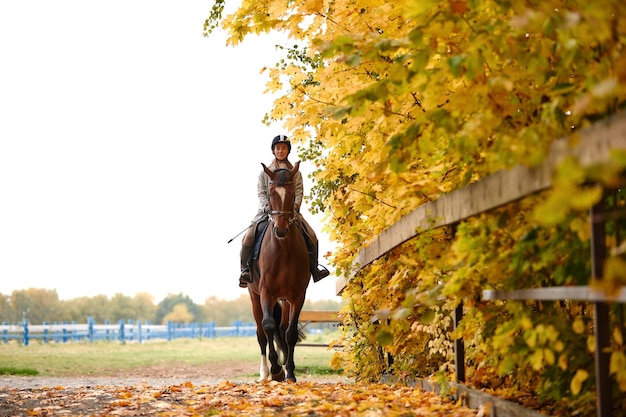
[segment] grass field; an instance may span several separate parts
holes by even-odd
[[[0,375],[34,375],[56,377],[85,376],[103,376],[138,371],[151,367],[188,367],[217,366],[221,363],[236,363],[246,367],[249,363],[251,370],[258,369],[260,351],[255,337],[226,337],[210,339],[177,339],[170,342],[158,340],[141,343],[96,342],[90,343],[86,341],[63,343],[33,343],[26,347],[15,342],[0,345]],[[297,346],[296,351],[296,365],[299,370],[313,375],[339,373],[330,368],[329,362],[334,352],[324,347],[315,347]],[[307,343],[325,343],[332,339],[327,336],[308,336]]]

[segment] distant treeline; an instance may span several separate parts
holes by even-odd
[[[0,294],[0,322],[19,323],[26,319],[33,324],[41,324],[45,322],[86,322],[88,317],[92,317],[98,323],[103,323],[107,320],[113,323],[122,320],[132,319],[146,321],[156,324],[164,324],[168,321],[180,323],[203,322],[215,322],[217,326],[227,326],[236,321],[252,322],[253,318],[248,293],[243,294],[240,298],[233,300],[224,300],[213,297],[208,297],[203,305],[194,303],[189,296],[182,294],[169,294],[156,305],[153,296],[147,293],[137,293],[133,298],[119,293],[110,298],[104,295],[89,297],[81,297],[68,300],[60,300],[56,290],[40,289],[14,290],[11,295]],[[330,300],[312,301],[306,300],[305,309],[312,310],[338,310],[342,305],[340,301]]]

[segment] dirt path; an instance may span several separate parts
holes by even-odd
[[[70,387],[105,385],[133,385],[146,383],[157,386],[174,385],[189,381],[196,385],[207,384],[213,384],[227,380],[242,382],[250,382],[254,381],[249,364],[244,366],[235,362],[221,362],[214,364],[194,367],[184,366],[157,366],[145,367],[138,370],[133,370],[122,373],[118,370],[106,371],[97,376],[87,375],[74,375],[49,377],[43,376],[0,376],[0,387],[9,388],[28,389],[59,386]]]
[[[244,383],[254,382],[258,376],[252,375],[253,369],[248,362],[244,364],[234,361],[198,366],[152,366],[121,373],[117,370],[106,371],[97,376],[83,375],[71,375],[62,377],[30,376],[0,376],[0,388],[8,388],[29,389],[60,386],[70,387],[106,385],[128,385],[147,384],[157,386],[163,386],[181,384],[185,382],[190,382],[196,385],[216,384],[225,381]],[[347,378],[333,375],[323,377],[297,374],[299,380],[319,382],[349,382]]]
[[[238,409],[236,397],[254,388],[269,385],[256,383],[256,375],[250,374],[250,365],[236,362],[221,362],[216,364],[196,367],[148,367],[122,374],[117,371],[106,372],[100,376],[80,375],[71,375],[59,377],[35,376],[31,377],[17,376],[0,376],[0,417],[27,416],[131,416],[154,415],[168,416],[185,415],[203,415],[204,411],[197,414],[192,410],[214,409],[206,403],[227,392],[232,403],[224,403],[215,409],[222,415],[248,415]],[[349,383],[345,378],[338,376],[320,377],[300,374],[298,385],[313,386],[317,389],[343,383]],[[263,397],[263,392],[252,396]]]

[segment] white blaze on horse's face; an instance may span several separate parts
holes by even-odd
[[[273,188],[274,200],[280,200],[280,202],[276,201],[272,202],[274,207],[279,206],[279,210],[275,210],[278,217],[275,217],[273,222],[274,226],[273,231],[277,238],[282,239],[287,235],[289,228],[289,219],[288,217],[291,213],[290,209],[285,209],[285,204],[289,195],[287,188],[283,186],[277,186]]]
[[[298,172],[299,166],[299,162],[297,162],[294,167],[290,170],[282,168],[278,170],[274,171],[262,164],[264,171],[270,179],[270,205],[271,211],[269,216],[273,226],[274,235],[280,239],[285,237],[289,230],[289,225],[295,219],[294,210],[295,194],[293,177]]]
[[[281,199],[281,207],[284,207],[285,201],[286,191],[285,187],[277,187],[276,186],[275,191],[279,196]]]

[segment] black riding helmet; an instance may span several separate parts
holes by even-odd
[[[274,152],[274,148],[277,143],[284,143],[287,145],[289,154],[291,151],[291,144],[286,135],[279,135],[273,138],[271,146],[272,153]]]

